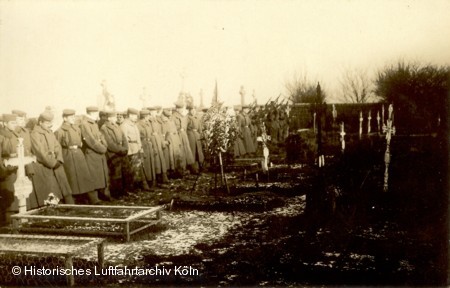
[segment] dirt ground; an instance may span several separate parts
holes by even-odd
[[[315,285],[402,286],[446,286],[448,273],[448,215],[447,164],[438,139],[428,139],[414,144],[398,139],[394,146],[388,193],[382,190],[384,169],[382,149],[363,149],[356,147],[344,157],[327,157],[328,167],[320,174],[313,165],[286,165],[280,161],[272,166],[268,175],[250,167],[245,171],[236,167],[226,173],[230,191],[215,188],[215,173],[204,173],[198,177],[191,175],[173,181],[169,188],[148,192],[133,193],[110,204],[149,206],[167,204],[162,223],[132,237],[132,241],[125,243],[116,238],[109,238],[105,252],[106,265],[147,268],[162,267],[169,269],[185,266],[199,271],[197,275],[121,276],[75,276],[76,284],[87,286],[210,286],[292,286]],[[95,266],[95,250],[91,249],[75,260],[75,265],[91,268]],[[41,278],[9,281],[4,284],[44,284],[63,283],[65,278],[48,279],[43,283]],[[312,203],[307,199],[317,199],[324,195],[326,200]],[[4,261],[0,265],[2,270],[12,264]],[[217,183],[221,189],[220,174]],[[173,206],[167,205],[174,199]]]

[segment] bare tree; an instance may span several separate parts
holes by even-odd
[[[292,78],[286,81],[285,84],[286,92],[287,90],[288,99],[294,103],[315,103],[318,101],[317,96],[316,85],[317,87],[317,82],[308,80],[306,73],[298,74],[300,73],[295,73]],[[320,102],[323,102],[326,97],[322,90]]]
[[[349,68],[344,71],[340,80],[341,90],[341,98],[344,102],[353,103],[362,103],[373,102],[377,100],[377,98],[373,92],[373,85],[371,80],[366,71],[359,69],[353,69]]]

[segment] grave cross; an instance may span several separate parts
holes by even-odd
[[[386,193],[388,189],[388,185],[389,171],[388,171],[390,160],[390,143],[393,135],[395,135],[396,131],[394,126],[393,125],[393,106],[394,105],[390,104],[388,110],[388,116],[387,123],[383,125],[383,132],[386,133],[386,139],[387,141],[385,155],[385,163],[384,184],[384,190]]]
[[[332,113],[333,121],[335,124],[337,117],[337,111],[335,107],[335,104],[333,104],[332,107]]]
[[[360,111],[359,122],[360,123],[359,128],[359,136],[361,139],[362,133],[362,128],[363,116],[362,111]]]
[[[377,118],[376,116],[377,122],[377,130],[379,134],[381,132],[380,127],[380,118],[381,120],[379,111],[377,111]]]
[[[342,153],[344,153],[345,147],[345,136],[346,134],[344,130],[344,122],[342,122],[341,126],[341,130],[340,134],[341,138],[340,141],[341,139],[341,145]]]
[[[286,108],[286,113],[289,118],[289,114],[291,110],[291,109],[290,105],[287,105]]]

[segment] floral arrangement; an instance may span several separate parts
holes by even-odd
[[[218,103],[209,108],[205,114],[203,119],[204,121],[204,129],[203,129],[205,141],[205,151],[211,156],[216,156],[220,153],[223,153],[227,151],[229,147],[233,144],[237,136],[237,130],[234,117],[222,109],[222,105]]]
[[[265,123],[261,120],[260,119],[261,136],[258,136],[257,139],[258,142],[262,142],[263,148],[267,148],[268,146],[268,141],[272,140],[271,139],[271,136],[267,134],[266,129]]]
[[[49,197],[45,200],[44,201],[44,205],[49,206],[55,206],[59,204],[60,200],[59,198],[52,193],[51,193],[47,196]]]

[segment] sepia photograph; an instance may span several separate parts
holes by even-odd
[[[0,287],[306,287],[412,287],[448,287],[450,283],[449,137],[450,61],[450,0],[316,0],[191,0],[91,0],[0,0]]]

